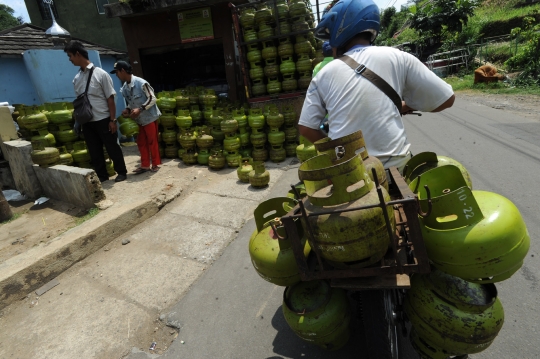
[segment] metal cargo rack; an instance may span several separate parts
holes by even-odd
[[[330,280],[331,286],[352,290],[375,289],[405,289],[410,287],[409,274],[416,273],[430,273],[430,266],[426,249],[423,240],[418,215],[428,215],[431,208],[431,202],[427,213],[422,213],[418,201],[418,197],[410,189],[396,167],[392,167],[387,173],[390,177],[390,189],[391,201],[385,202],[378,180],[375,175],[376,186],[379,198],[379,204],[350,208],[346,210],[331,210],[314,214],[307,214],[304,205],[306,199],[300,200],[296,206],[281,219],[292,247],[299,271],[301,279],[305,281],[324,279]],[[387,211],[383,211],[391,245],[387,253],[378,263],[368,267],[349,269],[338,269],[331,266],[323,259],[319,249],[315,244],[312,231],[309,227],[308,217],[346,212],[377,207],[383,209],[389,205],[393,206],[396,220],[396,231],[392,230]],[[306,237],[312,249],[310,255],[306,258],[303,253],[302,239],[295,224],[295,220],[303,220],[307,225]]]

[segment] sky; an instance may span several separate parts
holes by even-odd
[[[0,4],[5,4],[14,9],[15,11],[14,15],[17,17],[22,16],[25,22],[30,22],[29,16],[26,7],[24,0],[0,0]],[[402,5],[406,4],[408,0],[373,0],[379,7],[383,9],[390,6],[393,6],[399,11]],[[325,3],[331,0],[319,0],[320,4]],[[312,5],[316,2],[312,0]]]
[[[26,7],[24,0],[0,0],[0,4],[4,4],[10,7],[15,10],[14,16],[17,17],[22,16],[25,22],[30,22],[29,16]]]

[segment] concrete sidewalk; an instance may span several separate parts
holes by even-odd
[[[285,162],[278,164],[266,163],[271,175],[271,185],[263,189],[255,189],[237,180],[235,169],[212,171],[202,166],[187,167],[178,160],[166,160],[159,172],[128,176],[128,180],[120,183],[108,182],[103,183],[108,202],[101,204],[105,209],[92,219],[64,234],[37,251],[27,254],[26,260],[41,253],[37,262],[48,264],[36,266],[30,277],[56,279],[61,283],[38,297],[34,292],[20,300],[21,296],[14,296],[17,301],[0,311],[0,358],[122,358],[129,354],[133,347],[148,351],[149,345],[154,341],[159,343],[156,354],[162,354],[177,335],[180,326],[168,312],[169,308],[180,300],[200,276],[221,254],[252,214],[254,208],[269,195],[271,188],[288,169],[296,173],[297,161],[289,157]],[[137,148],[126,148],[125,152],[129,171],[137,165]],[[69,253],[61,247],[69,242],[71,246]],[[57,272],[51,269],[51,262],[57,263]],[[96,253],[83,252],[89,248]]]

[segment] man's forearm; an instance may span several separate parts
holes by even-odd
[[[450,98],[441,105],[432,111],[430,112],[439,112],[450,107],[454,104],[455,99],[455,95],[452,95]]]
[[[315,129],[310,128],[302,125],[298,125],[299,133],[308,140],[313,143],[323,138],[327,137],[321,130]]]
[[[109,108],[110,118],[111,120],[116,118],[116,108],[114,96],[110,96],[107,100],[108,108]]]

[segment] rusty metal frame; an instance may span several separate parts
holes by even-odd
[[[385,277],[385,287],[394,287],[399,288],[407,286],[407,281],[395,280],[395,287],[387,281],[389,277],[399,278],[414,273],[430,273],[430,267],[426,248],[423,241],[420,225],[418,218],[420,210],[417,196],[410,189],[396,167],[389,169],[391,201],[385,203],[382,191],[376,175],[375,177],[376,187],[379,198],[379,203],[374,205],[356,207],[345,210],[338,210],[307,214],[304,207],[305,199],[300,201],[291,211],[281,218],[286,230],[297,264],[301,279],[305,281],[320,279],[330,279],[337,286],[347,287],[355,285],[348,285],[346,279],[366,279],[363,284],[356,286],[364,288],[378,288],[377,280],[369,277]],[[396,232],[392,231],[387,211],[383,210],[391,244],[390,249],[384,258],[376,265],[364,268],[346,269],[336,269],[325,263],[316,244],[309,224],[308,217],[379,207],[383,209],[389,205],[393,206],[396,219]],[[299,234],[295,224],[296,220],[303,220],[307,225],[306,237],[312,249],[313,254],[306,258],[303,253],[302,239]]]

